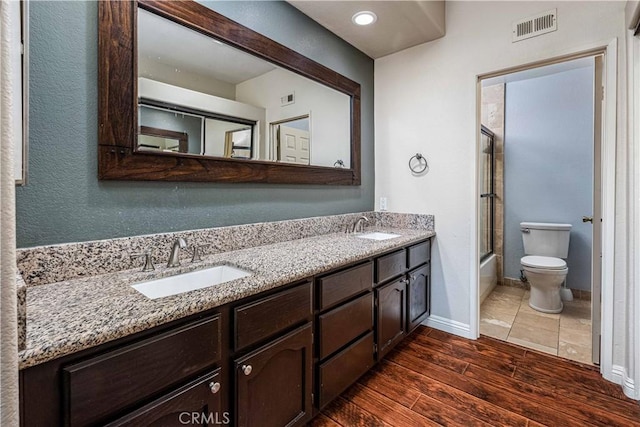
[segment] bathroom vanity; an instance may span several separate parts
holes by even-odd
[[[34,318],[39,327],[27,331],[27,350],[21,353],[21,418],[23,426],[50,425],[183,425],[188,422],[250,426],[302,425],[359,378],[428,316],[430,307],[430,253],[433,230],[380,229],[398,234],[398,238],[373,242],[352,234],[334,233],[206,256],[204,264],[235,264],[253,272],[252,276],[228,282],[227,289],[204,289],[151,301],[133,289],[124,273],[68,281],[61,284],[35,286],[28,298],[50,298],[52,317],[50,327]],[[54,331],[68,320],[70,330],[83,331],[84,338],[64,337],[66,345],[54,340],[62,338]],[[74,292],[76,302],[60,306],[64,296],[49,294],[56,289]],[[171,309],[177,312],[193,305],[193,314],[172,319]],[[74,313],[84,317],[85,328],[63,317]],[[134,318],[127,317],[140,308],[139,303],[150,314],[146,320],[138,311]],[[87,300],[87,309],[99,315],[82,312],[82,299]],[[158,317],[157,325],[145,327],[153,317]],[[101,312],[102,305],[121,301]],[[111,318],[101,319],[101,314],[110,312]]]

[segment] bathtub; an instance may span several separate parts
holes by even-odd
[[[480,304],[484,301],[487,296],[491,293],[497,284],[497,256],[493,254],[480,263],[480,282],[479,286]]]

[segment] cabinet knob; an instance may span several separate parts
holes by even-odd
[[[250,365],[243,365],[241,369],[242,369],[243,374],[247,376],[251,374],[252,370],[252,366]]]
[[[411,281],[415,281],[416,280],[416,276],[415,275],[411,275],[410,277]]]
[[[409,283],[409,280],[405,279],[407,278],[403,278],[399,280],[400,283],[405,284],[405,285]]]
[[[221,388],[221,384],[218,382],[212,382],[208,384],[212,394],[216,394],[220,389]]]

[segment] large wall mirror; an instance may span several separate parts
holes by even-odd
[[[360,85],[333,71],[195,2],[142,0],[137,2],[119,1],[100,1],[99,24],[99,121],[99,179],[245,182],[360,185]]]

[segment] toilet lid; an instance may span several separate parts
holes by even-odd
[[[521,259],[521,264],[527,267],[545,269],[551,269],[558,270],[566,268],[567,266],[566,262],[560,258],[543,256],[526,256]]]

